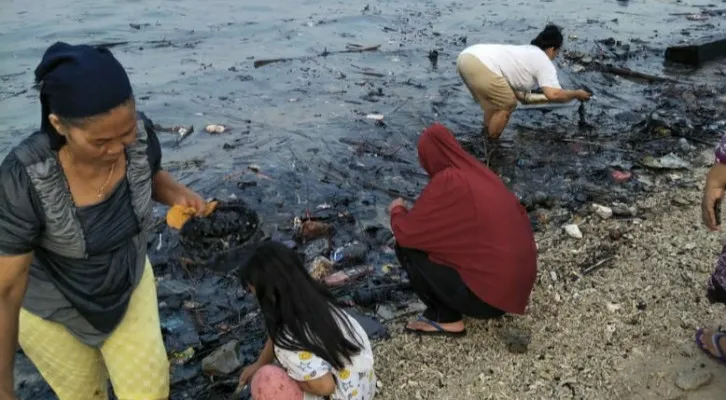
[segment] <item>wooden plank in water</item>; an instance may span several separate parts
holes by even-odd
[[[690,43],[672,46],[667,48],[665,54],[666,61],[690,65],[695,66],[699,66],[703,63],[723,57],[726,53],[726,35],[720,35],[718,36],[710,36],[694,40]]]
[[[523,104],[515,108],[515,111],[520,110],[520,111],[533,110],[542,110],[542,111],[566,108],[576,107],[580,105],[580,101],[574,100],[567,103],[554,103],[550,102],[546,103],[530,104]]]

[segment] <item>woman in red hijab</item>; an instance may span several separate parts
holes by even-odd
[[[449,130],[438,122],[425,130],[419,139],[418,150],[420,163],[431,179],[410,211],[402,199],[395,199],[390,207],[391,225],[397,244],[397,254],[402,266],[407,270],[412,287],[427,307],[424,314],[407,326],[408,331],[422,334],[460,336],[465,333],[462,315],[478,318],[495,318],[507,313],[524,314],[536,276],[537,252],[528,216],[518,200],[494,173],[461,148]]]

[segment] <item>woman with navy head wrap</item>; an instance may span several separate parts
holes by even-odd
[[[205,204],[201,197],[175,180],[161,168],[161,150],[151,122],[136,110],[131,86],[125,70],[107,49],[58,42],[48,48],[35,72],[39,84],[42,113],[41,129],[14,148],[0,165],[0,399],[13,399],[13,361],[17,342],[61,400],[106,399],[108,378],[112,382],[116,396],[122,399],[166,399],[169,395],[169,368],[160,329],[154,276],[146,255],[147,239],[151,224],[152,200],[168,205],[180,204],[195,207],[201,214]]]

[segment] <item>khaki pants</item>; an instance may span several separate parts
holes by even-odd
[[[457,60],[457,71],[468,88],[472,96],[480,105],[485,114],[498,110],[513,111],[517,105],[517,100],[513,90],[506,80],[489,69],[476,57],[470,54],[460,54]]]

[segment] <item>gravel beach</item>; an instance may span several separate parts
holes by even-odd
[[[383,385],[378,399],[721,399],[726,391],[726,369],[701,353],[693,341],[697,327],[717,327],[725,322],[725,308],[722,304],[711,305],[705,297],[705,284],[724,240],[724,234],[707,232],[700,218],[700,196],[707,169],[703,167],[680,175],[662,176],[663,185],[633,204],[638,206],[637,218],[603,220],[593,213],[577,221],[584,237],[580,240],[569,237],[560,229],[553,228],[536,236],[540,252],[538,280],[526,315],[494,321],[467,321],[469,335],[462,339],[420,338],[403,333],[403,320],[394,325],[392,340],[380,343],[377,349],[377,370]],[[507,343],[512,336],[531,336],[531,341],[525,353],[510,353]],[[681,390],[675,385],[679,378],[694,386],[703,385],[689,390]],[[582,273],[599,262],[603,265],[587,274]]]

